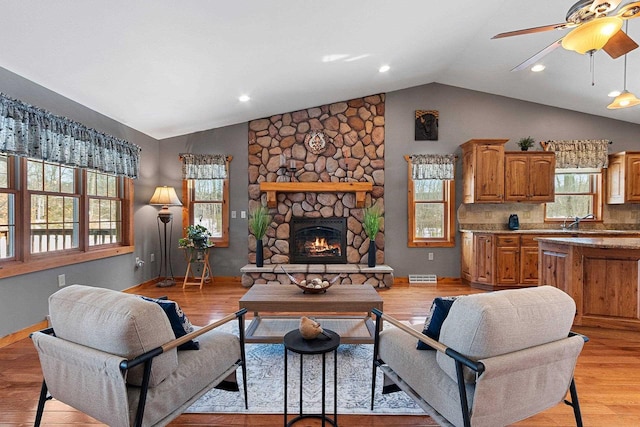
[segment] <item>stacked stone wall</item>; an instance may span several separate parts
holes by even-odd
[[[259,190],[260,182],[296,181],[303,182],[372,182],[373,189],[366,197],[365,206],[378,206],[384,213],[385,95],[379,94],[273,116],[249,122],[249,166],[249,211],[261,204],[266,206],[266,195]],[[277,207],[270,210],[273,220],[263,241],[264,264],[287,264],[289,260],[289,224],[292,216],[310,218],[347,217],[347,263],[352,264],[366,263],[369,241],[362,227],[363,208],[356,208],[355,194],[351,193],[302,193],[277,193]],[[309,136],[314,131],[323,133],[327,144],[325,150],[319,153],[307,144]],[[376,263],[384,263],[384,222],[376,238]],[[249,232],[249,263],[255,263],[256,238]],[[290,173],[287,167],[294,167],[296,172]]]

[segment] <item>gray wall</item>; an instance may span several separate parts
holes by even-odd
[[[459,157],[456,167],[456,207],[460,204],[462,192],[461,179],[461,152],[459,145],[473,138],[505,138],[510,140],[506,146],[506,150],[519,150],[515,142],[522,137],[531,136],[538,141],[554,139],[608,139],[613,141],[610,151],[615,152],[640,148],[640,126],[628,123],[464,89],[437,84],[423,86],[387,93],[386,104],[386,154],[385,193],[386,262],[394,268],[397,277],[405,277],[411,274],[433,273],[445,277],[460,277],[460,256],[459,235],[456,236],[456,248],[407,248],[407,185],[406,180],[407,164],[402,155],[418,153],[456,153]],[[418,109],[436,109],[440,112],[439,141],[414,141],[414,112]],[[428,261],[428,252],[434,252],[434,261]],[[604,109],[607,100],[602,101]]]
[[[515,141],[524,136],[532,136],[538,141],[553,139],[609,139],[613,141],[612,152],[639,148],[640,126],[622,122],[439,84],[431,84],[387,93],[385,109],[386,139],[385,168],[385,261],[394,268],[396,277],[406,277],[410,274],[434,273],[441,277],[460,277],[460,252],[458,235],[455,248],[407,248],[407,164],[402,156],[417,153],[461,153],[459,145],[473,138],[508,138],[507,150],[518,150]],[[180,165],[176,158],[180,152],[229,154],[235,156],[231,166],[231,198],[230,209],[238,211],[238,219],[230,219],[231,247],[214,249],[212,257],[214,275],[238,276],[240,267],[247,263],[247,221],[240,219],[239,210],[247,210],[247,122],[237,125],[207,131],[161,141],[160,150],[164,167],[171,170],[172,185],[179,186]],[[414,141],[414,113],[415,109],[434,109],[440,112],[439,141]],[[459,206],[461,191],[461,164],[458,160],[456,198]],[[173,263],[179,275],[185,268],[182,258]],[[428,261],[428,252],[434,252],[434,261]]]
[[[247,191],[248,181],[248,123],[242,123],[237,125],[229,126],[162,140],[160,143],[165,181],[179,189],[181,185],[181,164],[179,158],[179,153],[210,154],[218,154],[231,155],[233,159],[230,164],[230,196],[229,207],[230,211],[236,211],[236,218],[230,218],[229,243],[229,248],[214,248],[210,255],[210,261],[214,276],[240,276],[240,268],[248,263],[248,223],[246,218],[241,218],[241,211],[248,212],[248,195]],[[176,249],[174,253],[173,262],[174,273],[178,276],[183,276],[186,269],[186,262],[181,251]],[[181,216],[174,216],[174,233],[178,232],[174,242],[180,237]]]
[[[0,91],[6,94],[142,146],[141,177],[135,181],[135,253],[18,276],[0,280],[0,337],[41,322],[47,313],[47,297],[57,290],[57,274],[66,274],[67,283],[83,283],[121,290],[158,276],[158,262],[150,263],[150,253],[160,254],[156,221],[158,208],[147,204],[156,185],[169,185],[181,189],[181,167],[178,154],[183,152],[228,154],[234,156],[231,164],[230,209],[237,211],[237,219],[230,219],[230,248],[215,248],[211,258],[215,276],[239,276],[239,268],[247,262],[247,221],[239,215],[248,208],[247,184],[248,148],[247,123],[240,124],[158,141],[5,70],[0,68]],[[398,278],[417,273],[433,273],[443,277],[459,277],[459,248],[407,248],[406,164],[402,155],[417,153],[460,153],[459,145],[471,138],[510,138],[507,149],[516,150],[515,142],[521,137],[532,135],[536,140],[559,139],[602,138],[614,140],[612,151],[639,149],[640,126],[627,123],[437,84],[431,84],[386,94],[386,162],[385,191],[386,263],[393,267]],[[414,112],[417,108],[440,110],[439,141],[414,141]],[[186,267],[182,254],[176,249],[181,232],[181,208],[171,207],[174,217],[172,254],[174,274],[181,277]],[[147,261],[143,269],[136,270],[133,263],[136,255]],[[428,252],[434,252],[434,261],[427,261]],[[459,203],[461,186],[458,178],[457,197]]]
[[[151,279],[157,276],[157,263],[149,263],[148,254],[152,252],[158,254],[158,238],[155,224],[158,208],[147,205],[158,180],[159,158],[158,141],[141,133],[14,74],[0,67],[0,91],[9,96],[45,109],[55,114],[67,117],[103,132],[122,138],[142,147],[140,179],[135,180],[135,198],[134,213],[135,235],[135,253],[118,256],[105,259],[51,269],[29,274],[0,279],[0,338],[42,321],[48,313],[47,302],[48,296],[58,290],[57,278],[58,274],[66,274],[66,284],[81,283],[121,290]],[[142,269],[135,269],[134,262],[136,255],[148,261]]]

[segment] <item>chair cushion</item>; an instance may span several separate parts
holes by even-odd
[[[144,296],[139,296],[145,300],[157,303],[164,311],[170,323],[176,338],[179,338],[193,331],[194,328],[190,321],[177,302],[171,300],[152,298]],[[177,347],[178,350],[199,350],[199,345],[197,340],[191,340]]]
[[[452,307],[442,326],[439,341],[449,347],[474,360],[492,357],[566,338],[572,325],[576,308],[575,303],[571,297],[559,289],[549,286],[542,286],[533,288],[499,291],[489,293],[469,295],[458,299]],[[439,352],[436,359],[440,366],[452,379],[456,378],[455,364],[451,358]],[[465,378],[469,381],[475,381],[475,376],[470,370],[466,370]]]
[[[137,296],[112,290],[81,285],[73,285],[55,292],[49,299],[49,310],[52,326],[57,336],[69,341],[129,359],[169,342],[175,338],[172,328],[163,310],[155,303],[143,300]],[[177,351],[173,349],[154,358],[149,386],[153,387],[160,383],[178,367]],[[142,385],[143,365],[129,371],[126,382],[133,385]]]
[[[429,313],[426,318],[422,333],[435,340],[439,340],[439,337],[442,325],[448,315],[453,302],[459,297],[451,296],[449,297],[438,297],[434,299]],[[418,350],[433,350],[433,348],[427,344],[418,340],[417,347]]]

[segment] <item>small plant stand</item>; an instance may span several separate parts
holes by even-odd
[[[212,246],[204,248],[185,248],[185,255],[187,258],[188,265],[183,282],[183,289],[189,286],[198,286],[201,290],[205,282],[208,283],[213,281],[212,271],[209,262],[209,251]],[[196,277],[194,273],[197,269],[196,265],[198,265],[199,263],[202,267],[201,277]]]

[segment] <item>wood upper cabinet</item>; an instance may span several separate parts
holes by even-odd
[[[640,203],[640,151],[628,151],[613,154],[609,156],[609,166],[607,170],[607,204]]]
[[[504,200],[509,202],[513,201],[518,202],[553,202],[555,195],[554,189],[555,175],[555,154],[552,152],[507,152],[505,155],[505,193]]]
[[[462,144],[463,158],[463,203],[501,203],[504,199],[504,144],[509,140],[505,139],[496,140],[488,139],[474,139]]]

